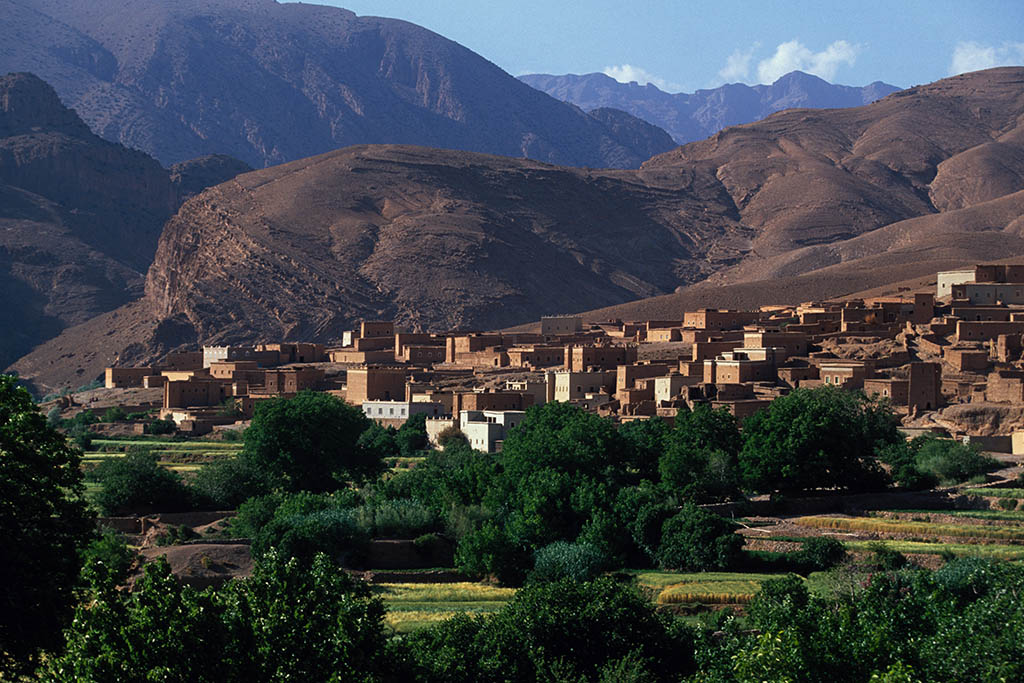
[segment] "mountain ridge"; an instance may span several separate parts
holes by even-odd
[[[546,74],[529,74],[518,76],[521,81],[558,99],[573,103],[587,111],[602,107],[616,108],[665,129],[679,145],[705,138],[726,127],[754,122],[781,110],[793,108],[840,108],[866,105],[901,89],[879,81],[860,87],[832,84],[815,76],[794,70],[771,83],[752,86],[740,83],[725,84],[714,89],[700,89],[692,93],[668,93],[651,84],[621,83],[603,73],[554,75]]]
[[[146,152],[167,165],[210,154],[228,154],[258,168],[304,158],[352,144],[381,143],[413,144],[530,158],[573,166],[636,168],[651,155],[651,135],[638,150],[630,146],[637,136],[638,121],[625,139],[586,112],[530,88],[468,49],[422,27],[399,20],[359,16],[341,8],[270,0],[232,0],[132,3],[127,8],[122,0],[0,0],[0,14],[9,19],[0,26],[0,71],[29,69],[52,84],[62,97],[102,137]]]

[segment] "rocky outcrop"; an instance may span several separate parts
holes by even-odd
[[[169,168],[170,180],[180,201],[184,200],[198,194],[207,188],[230,180],[236,176],[254,169],[244,162],[226,155],[215,154],[201,157],[173,165]]]

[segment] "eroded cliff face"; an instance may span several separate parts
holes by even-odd
[[[0,78],[0,292],[5,303],[0,312],[0,325],[6,332],[0,340],[0,366],[5,366],[70,325],[75,325],[142,296],[145,273],[151,264],[163,224],[179,208],[179,191],[166,170],[146,154],[108,142],[91,133],[74,112],[63,105],[52,88],[32,74],[12,74]],[[191,172],[191,184],[229,179],[238,165],[223,161],[210,167],[202,178]]]
[[[160,316],[184,314],[204,338],[237,339],[254,335],[330,340],[361,318],[393,318],[414,328],[433,329],[499,327],[599,302],[621,301],[670,291],[681,282],[697,280],[746,247],[747,234],[724,210],[710,211],[699,191],[680,183],[672,189],[647,187],[632,174],[592,173],[513,159],[401,146],[352,147],[318,157],[240,176],[188,201],[166,227],[146,284],[147,299]]]

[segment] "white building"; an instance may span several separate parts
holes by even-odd
[[[367,417],[384,425],[399,426],[414,415],[425,414],[429,417],[438,417],[445,414],[445,408],[441,403],[421,401],[398,401],[374,400],[363,402],[362,407],[364,413]]]
[[[501,446],[509,431],[520,424],[524,418],[526,411],[487,411],[465,410],[460,413],[459,424],[460,429],[467,438],[472,448],[489,453],[501,451]]]

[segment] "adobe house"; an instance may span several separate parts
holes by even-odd
[[[785,357],[806,356],[808,352],[808,338],[806,334],[799,332],[758,330],[744,332],[742,348],[753,348],[780,347],[785,350]]]
[[[683,327],[710,330],[725,330],[742,328],[744,325],[757,323],[761,315],[760,311],[741,311],[725,309],[703,309],[696,311],[684,313]]]
[[[348,371],[347,378],[346,401],[351,404],[360,405],[367,401],[374,400],[400,400],[405,398],[406,388],[406,370],[399,368],[370,367],[353,368]]]
[[[105,388],[119,388],[142,387],[145,378],[154,374],[154,369],[149,367],[109,367],[105,369],[105,380],[104,384]]]
[[[459,415],[459,427],[474,449],[489,453],[500,452],[502,445],[510,430],[519,425],[525,417],[525,412],[518,410],[464,410]]]
[[[583,331],[583,321],[580,316],[566,315],[559,315],[557,316],[543,316],[541,319],[541,335],[546,336],[552,336],[571,335]]]
[[[324,381],[325,373],[323,369],[310,367],[294,367],[271,370],[265,370],[263,378],[263,391],[269,394],[282,395],[294,394],[307,389],[315,389]]]
[[[991,364],[988,351],[974,348],[947,347],[943,349],[943,360],[949,364],[954,371],[959,373],[968,372],[981,372],[986,371]]]
[[[452,415],[458,415],[465,410],[476,411],[502,411],[513,410],[524,411],[533,404],[533,395],[515,392],[501,391],[455,391],[452,397]]]
[[[958,342],[985,341],[995,340],[1001,335],[1024,335],[1024,322],[1017,321],[1007,322],[996,322],[959,320],[956,324],[956,336]]]
[[[908,407],[911,411],[930,410],[938,409],[942,405],[941,388],[941,363],[915,362],[910,364],[908,391]]]
[[[988,375],[987,386],[985,394],[986,400],[999,403],[1024,403],[1024,370],[998,370]]]
[[[636,363],[638,350],[635,346],[572,345],[565,347],[563,367],[570,372],[581,372],[593,369],[612,370],[621,365]]]

